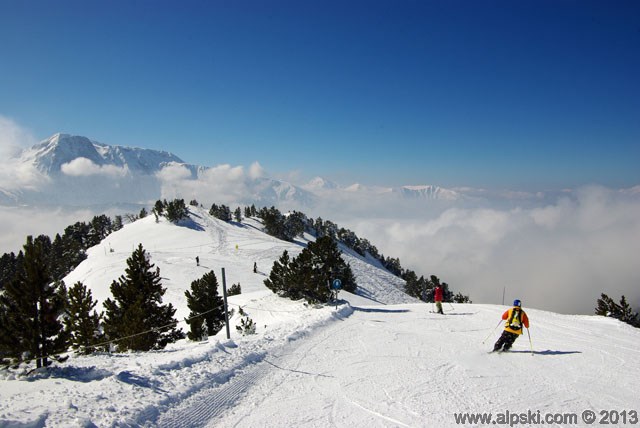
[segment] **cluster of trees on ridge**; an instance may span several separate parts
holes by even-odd
[[[640,328],[640,317],[638,313],[633,310],[626,300],[624,295],[621,296],[620,303],[617,303],[606,294],[602,293],[600,298],[597,300],[597,304],[595,310],[595,314],[614,318],[626,323],[636,328]]]
[[[4,364],[17,364],[21,362],[35,360],[37,367],[47,366],[51,358],[71,350],[86,354],[98,351],[145,351],[164,348],[167,344],[185,337],[174,316],[176,311],[171,304],[163,304],[162,299],[166,289],[162,287],[160,270],[151,263],[149,255],[140,244],[128,259],[125,274],[113,281],[110,288],[112,296],[104,301],[104,312],[98,313],[91,291],[83,283],[78,282],[68,289],[62,281],[53,281],[44,260],[42,243],[28,236],[24,249],[24,264],[18,276],[6,285],[0,298],[0,361]],[[192,340],[200,340],[221,330],[224,322],[223,298],[218,295],[218,284],[215,272],[211,271],[191,283],[191,289],[185,292],[190,315],[185,321],[191,327],[187,335]],[[233,287],[236,295],[241,291],[238,283]]]
[[[125,274],[113,281],[110,288],[112,297],[103,301],[104,312],[98,312],[91,291],[81,281],[68,288],[61,279],[86,257],[85,249],[100,242],[92,237],[102,234],[103,238],[115,230],[105,216],[100,216],[89,224],[78,223],[66,229],[64,237],[57,236],[54,242],[71,243],[83,242],[70,260],[52,257],[52,245],[48,236],[28,237],[22,251],[17,254],[6,254],[2,257],[0,291],[0,363],[16,366],[23,362],[35,361],[38,368],[49,365],[52,359],[61,360],[58,356],[71,350],[84,354],[99,351],[145,351],[164,348],[167,344],[186,337],[174,316],[176,311],[171,304],[162,304],[162,298],[166,290],[161,284],[160,270],[151,263],[150,257],[141,244],[127,260]],[[218,295],[218,284],[215,272],[211,271],[191,283],[191,289],[184,293],[191,313],[184,321],[190,326],[189,339],[198,340],[217,333],[222,328],[224,320],[223,298]],[[178,202],[164,206],[164,214],[173,213],[171,206],[179,208],[184,204]],[[228,295],[239,294],[241,290],[240,284],[234,284],[228,291]],[[252,329],[252,321],[247,317],[242,319],[244,331]],[[144,209],[136,218],[144,217],[147,213]]]

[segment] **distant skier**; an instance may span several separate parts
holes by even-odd
[[[254,262],[253,272],[256,273],[257,273],[257,262]]]
[[[200,261],[198,256],[196,256],[196,260],[197,266],[200,266]]]
[[[493,352],[501,350],[506,351],[510,349],[517,337],[523,333],[523,326],[529,329],[529,320],[527,315],[521,308],[521,300],[515,299],[512,308],[503,313],[502,319],[506,321],[504,331],[494,346]]]
[[[434,300],[436,305],[437,311],[437,313],[442,314],[444,314],[442,305],[443,297],[443,291],[441,285],[438,284],[435,288],[434,293]]]

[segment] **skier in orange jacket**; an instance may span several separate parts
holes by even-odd
[[[522,334],[523,326],[529,329],[529,320],[527,315],[521,308],[521,301],[516,298],[512,308],[503,313],[502,319],[506,321],[504,331],[494,346],[493,351],[508,351],[511,347],[518,336]]]

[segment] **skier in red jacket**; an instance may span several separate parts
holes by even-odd
[[[443,291],[441,285],[437,285],[434,291],[434,300],[436,305],[437,311],[437,313],[441,314],[445,314],[443,312],[442,304],[443,298]]]
[[[512,308],[503,313],[502,319],[506,321],[505,328],[502,334],[496,343],[495,343],[493,351],[508,351],[511,347],[518,336],[522,334],[523,326],[529,329],[529,320],[527,315],[521,308],[521,301],[516,298]]]

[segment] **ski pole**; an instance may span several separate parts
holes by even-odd
[[[531,337],[530,334],[529,330],[527,327],[527,331],[529,339],[530,345],[531,353],[532,357],[534,354],[533,350]]]
[[[453,306],[450,302],[447,302],[453,311],[454,310],[455,310]]]
[[[500,319],[498,323],[491,332],[487,336],[482,342],[483,345],[487,339],[491,336],[500,324],[503,321],[501,320]]]

